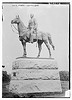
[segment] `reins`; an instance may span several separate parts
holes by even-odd
[[[14,31],[13,28],[18,31],[18,29],[12,24],[11,23],[11,28],[14,33],[19,34],[19,33]],[[38,40],[37,36],[37,32],[36,34],[37,41],[36,46],[37,47]],[[13,27],[12,28],[12,26],[13,26]]]
[[[18,33],[19,32],[15,32],[13,29],[14,26],[14,29],[18,31],[18,30],[12,23],[11,25],[12,31],[16,33],[17,35]],[[13,27],[12,28],[12,26],[13,26]]]

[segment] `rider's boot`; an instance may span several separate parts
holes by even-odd
[[[30,43],[33,43],[33,36],[31,36],[30,41]]]

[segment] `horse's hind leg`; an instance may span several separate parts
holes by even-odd
[[[49,58],[51,58],[51,52],[49,44],[48,46],[48,41],[44,41],[45,44],[49,52]]]
[[[54,50],[55,50],[55,46],[54,46],[52,41],[51,36],[48,36],[48,38],[49,42],[53,49]]]
[[[38,46],[39,50],[37,58],[41,57],[40,56],[41,51],[42,47],[42,43],[44,43],[42,41],[38,40]]]

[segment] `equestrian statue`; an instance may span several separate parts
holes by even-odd
[[[30,14],[30,18],[31,18],[29,21],[28,26],[27,28],[21,20],[18,14],[15,19],[11,20],[11,25],[13,25],[14,27],[18,32],[19,36],[19,40],[21,41],[23,48],[24,52],[23,53],[23,57],[26,57],[27,53],[26,52],[26,43],[29,42],[27,43],[32,43],[37,42],[38,44],[39,51],[37,57],[38,59],[40,56],[40,54],[42,47],[43,42],[46,46],[49,52],[49,58],[51,58],[51,52],[49,44],[52,46],[53,50],[55,50],[55,46],[53,45],[50,33],[45,33],[38,30],[37,29],[38,25],[36,21],[36,19],[35,19],[33,14]],[[15,24],[17,24],[17,30],[16,28],[14,25]],[[13,28],[12,30],[14,31]]]

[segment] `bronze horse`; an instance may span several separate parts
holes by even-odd
[[[30,41],[30,31],[24,24],[21,20],[19,16],[20,15],[16,16],[16,18],[11,21],[11,24],[17,24],[18,31],[19,37],[20,42],[21,41],[23,47],[24,53],[23,52],[23,57],[26,57],[27,53],[26,52],[26,43]],[[37,36],[35,33],[34,36],[33,42],[37,42],[38,43],[39,53],[38,51],[38,56],[37,57],[41,56],[40,55],[40,54],[42,47],[42,43],[44,42],[49,52],[49,58],[51,58],[51,54],[50,45],[49,47],[48,42],[52,47],[54,51],[55,49],[55,48],[52,42],[51,35],[49,33],[45,33],[43,32],[37,31]]]

